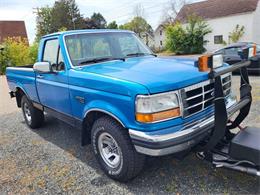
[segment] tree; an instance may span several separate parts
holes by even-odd
[[[181,8],[183,8],[183,6],[187,4],[192,0],[170,0],[168,4],[167,3],[167,7],[164,8],[163,14],[161,19],[163,24],[169,24],[173,25],[175,23],[175,19]],[[187,14],[189,14],[188,12]]]
[[[188,17],[188,23],[185,29],[179,22],[178,24],[178,22],[173,25],[171,25],[167,26],[166,31],[166,38],[167,36],[166,45],[167,49],[178,54],[190,54],[201,53],[205,51],[204,45],[208,42],[202,38],[209,33],[211,32],[211,30],[206,22],[201,18],[197,16],[193,15],[192,15]]]
[[[0,75],[1,75],[5,72],[5,68],[6,68],[4,63],[5,63],[4,51],[4,47],[1,43],[0,46]]]
[[[239,41],[243,36],[245,32],[245,27],[243,26],[240,27],[240,26],[238,23],[235,28],[232,32],[229,33],[229,42],[235,43]]]
[[[84,20],[80,13],[80,12],[75,2],[75,0],[58,0],[57,2],[56,0],[52,9],[52,31],[54,32],[59,30],[60,29],[65,28],[69,30],[76,29],[80,29],[84,28]]]
[[[107,25],[107,28],[110,29],[118,29],[118,25],[117,25],[116,21],[113,21]]]
[[[190,53],[201,53],[205,51],[204,45],[209,41],[205,40],[204,41],[204,36],[212,32],[207,23],[200,17],[193,14],[189,16],[188,17],[188,24],[186,28],[186,42],[190,44],[187,44],[186,52],[187,51]]]
[[[134,31],[140,38],[142,38],[141,36],[145,34],[146,34],[147,37],[147,33],[148,34],[152,35],[153,34],[153,30],[150,24],[145,20],[144,15],[145,15],[143,6],[141,5],[143,4],[138,4],[134,7],[133,12],[134,17],[131,21],[119,26],[119,29],[122,29]]]
[[[185,31],[182,27],[180,23],[176,23],[175,25],[170,25],[166,27],[166,48],[170,50],[171,51],[175,52],[177,54],[183,53],[183,44],[185,41]]]
[[[119,25],[121,26],[118,28],[122,29],[129,30],[133,31],[138,34],[138,35],[140,38],[142,33],[146,33],[153,34],[153,30],[152,28],[147,22],[144,18],[137,16],[135,17],[129,22],[123,25]]]
[[[51,33],[59,31],[59,29],[65,29],[69,30],[76,29],[81,29],[85,27],[85,22],[75,2],[75,0],[56,0],[53,7],[48,7],[48,6],[40,8],[37,8],[37,12],[36,13],[37,15],[36,20],[37,24],[36,25],[37,31],[36,40],[39,40],[41,36]]]
[[[85,20],[85,28],[88,29],[94,29],[95,27],[95,25],[92,19],[87,17],[88,18],[83,19]]]
[[[136,17],[140,17],[145,18],[145,12],[143,7],[141,3],[139,4],[138,4],[134,7],[133,11],[133,15]]]
[[[93,29],[105,29],[107,24],[106,20],[105,19],[102,15],[103,14],[97,13],[93,13],[93,14],[90,18],[86,18],[85,21],[86,28]]]
[[[47,6],[46,7],[38,8],[36,14],[37,14],[36,19],[36,41],[40,41],[39,40],[43,35],[48,34],[52,32],[52,8],[51,8]]]
[[[38,42],[34,42],[33,44],[29,46],[29,59],[30,63],[35,63],[37,61],[38,55],[38,49],[39,45]]]

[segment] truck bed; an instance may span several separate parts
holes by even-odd
[[[19,88],[25,92],[30,99],[34,101],[39,102],[38,96],[37,94],[35,78],[35,73],[33,69],[33,65],[25,65],[23,66],[11,67],[7,67],[6,71],[6,75],[10,91],[16,91],[18,87]]]

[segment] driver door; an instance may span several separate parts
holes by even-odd
[[[44,45],[43,53],[41,61],[46,61],[50,62],[53,70],[51,73],[46,73],[42,74],[40,73],[36,73],[36,84],[38,92],[39,99],[42,105],[53,110],[67,115],[71,115],[71,107],[69,95],[68,80],[68,71],[65,66],[61,50],[60,50],[58,38],[54,38],[45,40]]]

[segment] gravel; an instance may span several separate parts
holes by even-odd
[[[260,194],[260,179],[256,177],[226,169],[215,169],[210,163],[198,160],[192,152],[181,161],[172,156],[168,156],[157,158],[148,158],[145,168],[141,174],[135,179],[130,182],[124,184],[113,181],[103,174],[99,167],[89,146],[82,147],[80,144],[80,130],[75,129],[63,123],[52,117],[47,116],[45,125],[41,128],[37,130],[32,130],[27,127],[23,119],[21,111],[16,106],[15,99],[10,99],[8,95],[8,90],[5,77],[0,77],[0,194],[26,194],[30,193],[35,194],[57,194],[61,193],[70,194],[170,194],[174,193],[187,194],[221,194],[225,193],[240,194]],[[244,123],[260,127],[260,77],[252,77],[251,80],[253,87],[253,103],[250,115]],[[239,82],[238,78],[234,77],[234,85],[238,86]]]

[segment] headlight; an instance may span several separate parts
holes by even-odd
[[[212,58],[212,67],[213,69],[223,66],[223,56],[220,54],[216,55],[213,55]]]
[[[166,120],[172,118],[180,116],[179,100],[176,92],[167,92],[169,93],[165,93],[153,95],[138,95],[136,99],[136,120],[140,122],[146,123],[150,123],[158,121]]]

